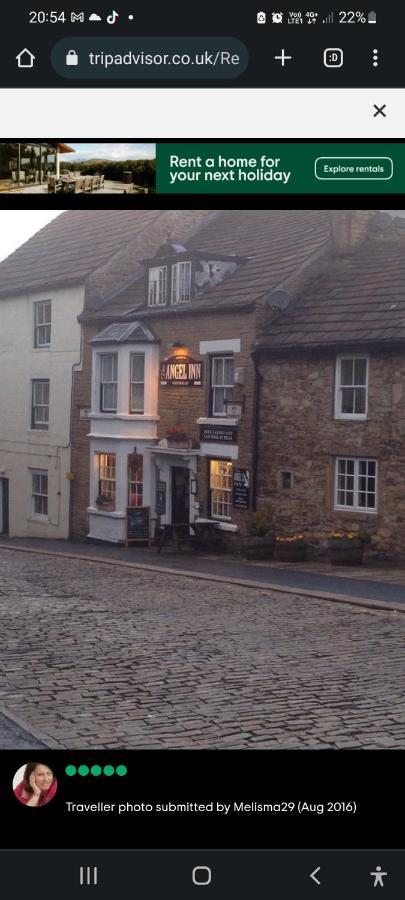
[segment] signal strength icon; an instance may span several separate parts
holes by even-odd
[[[322,21],[323,24],[333,24],[334,19],[334,15],[333,11],[329,13]]]

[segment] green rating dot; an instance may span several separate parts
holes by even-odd
[[[102,769],[101,766],[97,765],[93,765],[90,770],[92,775],[94,776],[98,776],[102,773]]]
[[[103,771],[104,771],[104,775],[108,776],[112,776],[114,773],[114,767],[111,765],[105,765]]]
[[[76,767],[73,765],[69,765],[65,767],[65,774],[71,777],[75,775],[77,770],[76,771]]]
[[[124,765],[120,765],[116,767],[116,774],[119,776],[125,776],[127,773],[127,767]]]
[[[87,776],[89,773],[89,767],[86,765],[80,765],[78,769],[78,774],[82,776]]]

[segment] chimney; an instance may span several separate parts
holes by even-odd
[[[332,236],[334,248],[334,252],[339,255],[347,253],[355,249],[367,236],[370,224],[373,219],[379,210],[332,210]]]

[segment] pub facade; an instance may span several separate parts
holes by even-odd
[[[85,510],[77,486],[73,523],[78,523],[75,536],[123,544],[126,538],[128,510],[149,508],[151,535],[158,526],[212,520],[226,540],[245,532],[256,504],[259,386],[252,352],[261,320],[272,297],[287,280],[293,292],[302,282],[302,263],[319,265],[319,256],[330,251],[330,213],[322,211],[236,211],[216,214],[191,233],[190,241],[167,240],[151,256],[141,259],[127,285],[81,315],[87,352],[91,360],[91,403],[87,412],[89,451],[89,495]],[[73,449],[73,469],[78,472]]]

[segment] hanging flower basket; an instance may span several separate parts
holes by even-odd
[[[307,545],[303,534],[297,534],[289,536],[277,536],[275,540],[274,551],[274,559],[278,561],[287,562],[300,562],[306,560],[306,553]]]
[[[97,507],[100,511],[115,511],[115,503],[111,499],[111,498],[106,495],[101,494],[97,497],[95,502]]]
[[[363,561],[364,544],[370,540],[369,536],[364,533],[354,532],[333,532],[329,537],[328,541],[329,559],[331,564],[337,566],[352,566],[361,565]]]

